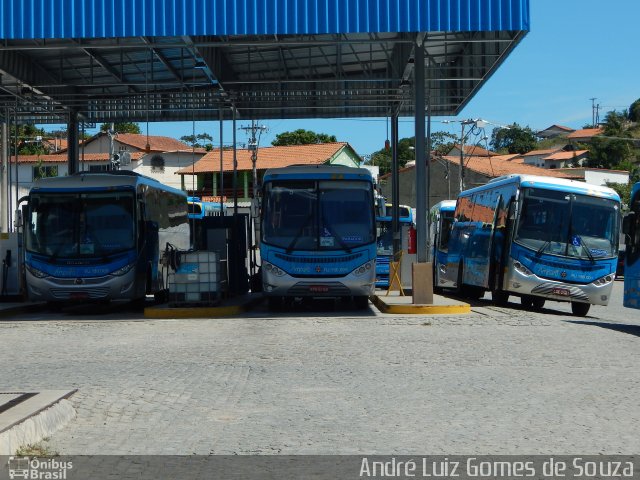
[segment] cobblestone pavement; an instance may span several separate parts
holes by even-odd
[[[634,311],[628,318],[608,319],[593,317],[578,319],[560,311],[540,313],[481,305],[468,316],[393,316],[370,312],[360,315],[339,312],[297,311],[280,318],[270,318],[262,310],[242,318],[195,320],[144,320],[123,314],[121,319],[53,316],[43,321],[36,314],[14,321],[1,321],[0,389],[79,389],[71,399],[78,415],[76,420],[54,435],[45,445],[61,454],[401,454],[570,454],[637,453],[640,449],[640,316]]]

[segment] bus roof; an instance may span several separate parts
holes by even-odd
[[[500,185],[516,183],[523,187],[533,187],[552,190],[566,191],[579,194],[607,198],[620,201],[620,197],[614,190],[609,187],[589,184],[580,181],[558,178],[542,176],[513,174],[496,178],[491,180],[487,184],[463,191],[459,196],[464,196],[490,189]]]
[[[129,171],[118,171],[124,173],[98,173],[80,172],[69,176],[44,178],[36,180],[32,186],[31,191],[36,192],[41,191],[60,190],[77,191],[87,189],[104,189],[116,187],[134,187],[141,184],[147,185],[157,188],[186,196],[186,193],[181,190],[163,184],[152,178]]]
[[[431,210],[438,211],[454,211],[456,207],[456,200],[444,200],[437,203],[431,207]]]
[[[340,165],[334,165],[322,164],[320,165],[293,165],[288,167],[267,169],[264,175],[263,182],[271,181],[278,178],[297,179],[334,179],[337,177],[342,179],[363,180],[373,182],[373,178],[369,169],[351,167]]]

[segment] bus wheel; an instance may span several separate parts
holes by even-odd
[[[477,300],[481,299],[484,295],[485,291],[482,287],[468,285],[464,284],[463,287],[463,293],[466,298],[473,300]]]
[[[590,304],[586,303],[575,302],[571,302],[572,313],[577,316],[586,316],[590,308]]]
[[[541,297],[534,297],[532,300],[532,306],[535,310],[539,310],[543,308],[545,304],[545,299]]]
[[[507,292],[501,290],[499,291],[493,291],[492,294],[492,299],[495,304],[500,305],[505,305],[508,303],[509,295]]]
[[[533,306],[534,299],[532,296],[528,295],[522,295],[521,298],[521,305],[525,308],[530,310]]]
[[[271,297],[267,297],[268,310],[272,311],[278,311],[282,309],[283,307],[283,298],[279,297],[269,296]]]
[[[369,300],[367,296],[356,296],[354,297],[354,301],[356,308],[356,309],[361,310],[368,308]]]

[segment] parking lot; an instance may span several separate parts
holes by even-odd
[[[594,307],[587,318],[572,317],[568,306],[551,302],[543,312],[524,311],[515,303],[499,308],[481,300],[468,315],[393,315],[379,313],[372,304],[366,311],[344,311],[325,305],[302,306],[274,316],[263,306],[236,318],[148,320],[140,312],[87,313],[32,313],[0,322],[2,375],[0,389],[79,389],[71,398],[78,417],[44,443],[46,449],[63,454],[283,454],[418,453],[441,454],[567,454],[633,453],[640,449],[637,427],[640,420],[640,313],[621,307],[622,282],[616,282],[612,306]]]

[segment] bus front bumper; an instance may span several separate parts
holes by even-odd
[[[374,294],[375,288],[375,269],[374,268],[362,275],[355,275],[353,272],[346,276],[342,277],[310,278],[298,278],[285,274],[278,276],[263,270],[263,292],[265,296],[296,297],[310,297],[335,298],[353,296],[370,296]]]
[[[578,284],[561,282],[540,277],[530,272],[524,272],[520,269],[514,267],[507,269],[504,281],[504,290],[514,294],[525,295],[533,295],[556,301],[575,302],[606,306],[609,301],[615,278],[615,274],[610,274],[588,284]]]
[[[39,278],[30,273],[27,268],[26,273],[26,282],[29,299],[33,301],[59,302],[66,301],[94,301],[112,299],[135,299],[135,268],[121,276],[108,275],[100,277],[82,278],[83,279],[49,277]]]

